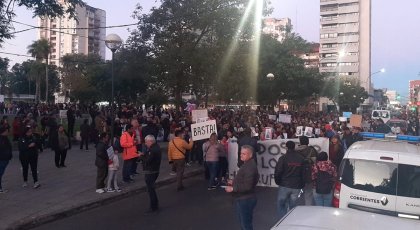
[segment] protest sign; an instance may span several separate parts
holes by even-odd
[[[343,117],[350,118],[352,114],[352,112],[343,112]]]
[[[305,136],[310,137],[314,136],[313,135],[313,128],[311,127],[305,127]]]
[[[257,158],[257,165],[258,171],[260,176],[258,186],[277,187],[274,180],[274,173],[277,162],[280,157],[285,154],[287,150],[286,145],[286,141],[294,141],[298,146],[299,142],[299,139],[277,139],[273,140],[259,141],[259,151],[256,156]],[[237,166],[238,160],[238,146],[236,142],[229,142],[228,146],[229,178],[233,179],[236,175],[237,171],[239,170]],[[329,138],[309,138],[309,145],[314,147],[318,152],[324,151],[328,153],[329,151]]]
[[[342,122],[347,122],[347,117],[339,117],[339,121]]]
[[[4,95],[0,95],[0,103],[3,103],[5,98]]]
[[[210,119],[208,117],[204,117],[202,118],[198,118],[196,121],[196,123],[199,123],[208,121]]]
[[[354,127],[363,127],[361,126],[362,122],[362,116],[360,115],[355,115],[353,114],[350,119],[350,125]]]
[[[303,126],[298,126],[296,130],[296,136],[303,136],[303,133],[304,129],[303,131]]]
[[[59,117],[60,119],[64,119],[67,118],[67,110],[59,110]]]
[[[107,152],[108,157],[111,158],[114,154],[114,150],[112,146],[110,147],[106,150]]]
[[[270,127],[266,127],[264,131],[264,136],[265,140],[271,140],[272,138],[272,128]]]
[[[208,139],[212,133],[216,133],[217,135],[217,127],[216,122],[215,120],[211,120],[209,121],[193,124],[191,126],[191,132],[193,141],[201,140],[204,139]]]
[[[275,115],[269,115],[269,119],[271,120],[275,120],[273,121],[277,120],[277,116]]]
[[[208,117],[208,112],[205,108],[204,110],[192,110],[192,120],[198,122],[196,123],[200,122],[197,120],[200,118],[204,118]]]
[[[281,123],[289,123],[287,124],[291,123],[291,115],[283,114],[279,114],[278,121]]]

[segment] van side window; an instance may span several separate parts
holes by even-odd
[[[397,173],[397,164],[393,163],[375,161],[371,161],[355,159],[344,159],[341,178],[341,182],[345,185],[352,188],[365,191],[378,193],[392,195],[396,195]]]
[[[398,188],[397,192],[398,196],[401,196],[413,198],[420,198],[420,166],[408,165],[404,164],[400,164],[398,167]]]

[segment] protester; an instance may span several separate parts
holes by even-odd
[[[344,149],[340,141],[340,139],[338,135],[336,135],[331,138],[331,139],[329,147],[329,157],[333,164],[339,166],[344,156]]]
[[[66,167],[65,162],[65,161],[67,154],[68,149],[70,149],[70,138],[64,129],[64,128],[63,124],[58,126],[58,130],[57,137],[53,139],[57,142],[52,144],[55,152],[55,164],[57,168]]]
[[[208,169],[209,173],[208,190],[212,190],[216,189],[216,186],[219,185],[220,181],[217,177],[219,172],[219,157],[221,156],[225,156],[226,154],[225,153],[224,146],[218,142],[218,138],[216,133],[212,133],[210,136],[209,140],[205,143],[203,145],[203,150],[205,162],[205,165]]]
[[[143,164],[143,168],[145,176],[145,181],[150,200],[150,206],[146,213],[156,213],[159,209],[159,203],[157,195],[155,189],[155,183],[159,175],[162,153],[160,147],[156,142],[155,136],[151,135],[145,136],[145,151],[139,155],[141,159]]]
[[[313,165],[311,173],[312,174],[313,188],[313,194],[316,206],[326,206],[328,207],[332,205],[332,191],[334,183],[337,177],[337,169],[335,165],[329,160],[328,161],[328,156],[326,152],[321,152],[317,157],[317,161],[315,165]]]
[[[83,145],[85,145],[85,151],[88,151],[89,149],[88,147],[89,143],[89,139],[90,127],[88,123],[89,122],[88,119],[84,119],[83,124],[80,125],[80,135],[81,139],[80,144],[80,150],[84,149],[83,148]]]
[[[8,137],[9,130],[5,127],[0,127],[0,193],[6,193],[8,190],[3,189],[2,184],[2,178],[6,168],[12,158],[12,145]]]
[[[246,128],[243,132],[243,136],[239,138],[238,143],[238,148],[240,152],[241,146],[245,145],[249,145],[253,147],[254,152],[257,153],[259,152],[259,147],[256,139],[252,137],[251,138],[252,132],[250,128]],[[242,167],[240,166],[244,163],[241,160],[240,155],[239,157],[240,153],[239,151],[238,158],[238,167]],[[254,154],[253,157],[256,162],[257,162],[256,154]]]
[[[312,191],[313,187],[311,175],[311,171],[312,167],[315,163],[317,155],[318,154],[316,150],[313,146],[309,146],[309,138],[305,136],[302,136],[298,139],[300,140],[300,144],[296,150],[304,159],[305,177],[305,186],[303,190],[304,194],[305,204],[306,206],[310,206],[314,204],[313,195]]]
[[[133,126],[131,124],[127,124],[126,126],[126,130],[122,135],[120,139],[120,144],[123,149],[122,155],[123,163],[123,181],[127,183],[129,183],[134,182],[132,173],[133,165],[137,159],[139,157],[138,152],[136,145],[137,145],[137,140],[135,139],[135,135]]]
[[[122,191],[119,187],[118,185],[117,172],[120,167],[118,153],[119,152],[115,151],[111,154],[111,156],[108,155],[109,159],[108,164],[108,176],[106,192],[120,192]]]
[[[239,170],[234,180],[232,181],[228,181],[228,185],[225,189],[225,191],[232,194],[234,198],[234,203],[235,209],[239,219],[241,228],[243,230],[253,230],[253,212],[255,207],[257,203],[257,199],[255,189],[259,179],[258,169],[256,163],[253,159],[254,151],[254,147],[247,145],[243,145],[241,148],[241,160],[243,164]]]
[[[181,191],[184,190],[183,179],[183,175],[185,167],[185,157],[186,151],[192,149],[193,143],[194,142],[190,139],[188,144],[183,138],[184,132],[183,130],[176,130],[175,133],[175,137],[168,145],[168,158],[169,162],[173,162],[173,164],[175,168],[177,179],[177,191]]]
[[[27,186],[28,175],[29,165],[31,169],[34,185],[33,188],[39,188],[40,184],[38,181],[38,173],[37,169],[38,163],[38,150],[40,147],[39,139],[38,141],[33,134],[31,127],[25,127],[24,135],[19,141],[19,157],[22,167],[23,178],[24,182],[22,187],[26,188]]]
[[[97,145],[96,146],[96,155],[95,164],[97,168],[96,189],[96,193],[104,193],[105,191],[105,179],[107,178],[108,170],[108,165],[109,157],[107,153],[109,139],[109,135],[106,133],[101,133],[99,137],[99,141]]]
[[[136,147],[138,151],[141,151],[142,149],[143,138],[142,133],[142,128],[141,128],[137,119],[131,119],[131,124],[133,127],[133,131],[136,142]],[[130,172],[131,175],[136,175],[140,174],[137,172],[138,162],[137,164],[138,158],[135,158],[135,160],[133,160]]]
[[[75,115],[74,106],[71,106],[67,111],[66,116],[67,114],[68,128],[68,133],[70,138],[73,138],[74,136],[74,127],[76,118]]]
[[[286,154],[280,157],[277,163],[275,170],[274,176],[275,182],[279,187],[277,202],[277,206],[278,210],[279,218],[281,218],[290,210],[296,206],[296,202],[298,198],[301,194],[305,183],[304,158],[299,154],[295,152],[295,143],[292,141],[287,141],[286,144],[287,150]]]

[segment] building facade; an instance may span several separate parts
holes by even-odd
[[[410,102],[416,103],[420,101],[420,80],[410,80],[409,83],[409,96]]]
[[[39,27],[43,27],[38,32],[38,39],[43,38],[49,40],[52,46],[52,51],[50,55],[50,63],[61,67],[61,58],[67,54],[84,54],[86,55],[94,53],[105,59],[105,46],[104,42],[106,34],[106,11],[86,5],[85,7],[77,7],[76,12],[77,20],[66,16],[58,18],[50,18],[46,17],[37,19]],[[65,4],[63,0],[59,0],[60,4]]]
[[[369,94],[373,95],[373,89],[371,83],[371,0],[320,0],[320,72],[328,73],[332,76],[341,78],[345,80],[350,80],[358,82]]]
[[[288,18],[279,18],[281,19],[273,18],[265,18],[263,21],[263,27],[262,32],[265,34],[270,34],[280,42],[282,42],[285,37],[286,33],[286,28],[289,28],[291,25],[291,20]]]

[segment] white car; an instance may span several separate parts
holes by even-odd
[[[304,206],[298,206],[292,210],[275,225],[273,226],[271,230],[348,230],[393,230],[397,229],[406,230],[415,230],[419,229],[419,222],[414,220],[405,219],[381,215],[348,209],[339,209],[328,207]]]
[[[348,149],[340,166],[339,171],[339,179],[334,188],[333,206],[345,209],[349,208],[369,212],[419,220],[420,218],[420,148],[418,145],[399,140],[407,140],[410,142],[420,142],[420,137],[408,136],[394,136],[393,140],[387,139],[385,134],[367,133],[363,133],[364,136],[376,137],[385,139],[371,140],[356,142]]]

